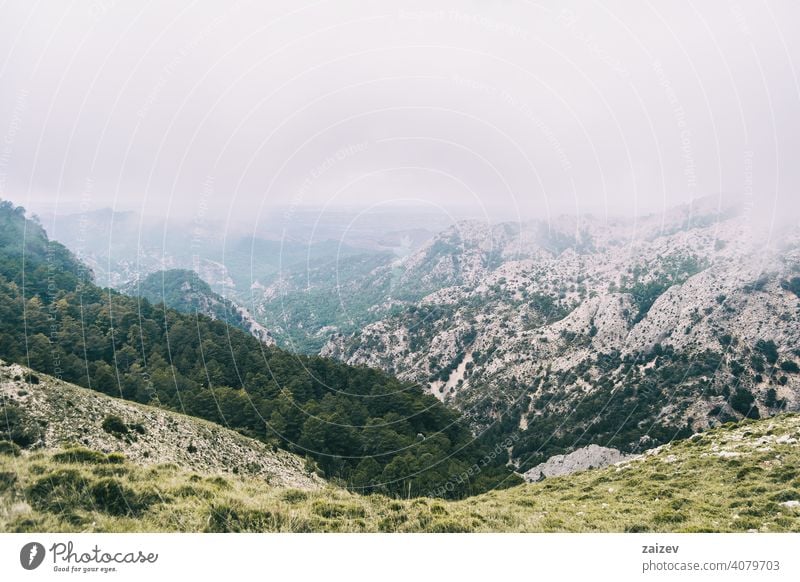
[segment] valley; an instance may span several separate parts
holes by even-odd
[[[467,220],[414,238],[385,236],[379,245],[364,235],[342,255],[329,244],[296,243],[296,262],[286,266],[273,243],[246,241],[232,264],[215,260],[213,272],[182,260],[105,259],[104,279],[118,288],[97,286],[94,271],[9,202],[0,207],[3,316],[0,337],[5,467],[1,519],[8,531],[356,531],[789,531],[797,527],[798,475],[791,467],[798,452],[800,391],[800,237],[791,225],[766,233],[735,205],[722,207],[704,199],[657,216],[628,219],[573,218],[489,225]],[[271,266],[243,289],[246,263]],[[379,246],[405,244],[400,254]]]
[[[405,254],[386,253],[367,237],[347,239],[351,253],[294,263],[273,249],[252,247],[250,261],[284,264],[280,276],[260,278],[247,289],[228,287],[228,301],[238,304],[271,341],[294,352],[319,354],[352,364],[376,367],[417,385],[466,416],[475,434],[492,433],[490,440],[519,435],[510,458],[522,472],[552,456],[594,444],[632,453],[738,418],[768,415],[800,408],[800,301],[800,235],[792,223],[769,228],[750,218],[741,201],[706,198],[653,215],[634,218],[560,216],[547,221],[487,224],[464,220],[435,232],[418,232]]]
[[[494,446],[487,439],[475,438],[458,414],[418,388],[375,369],[349,366],[334,360],[292,353],[265,342],[213,313],[201,314],[199,308],[226,305],[212,302],[191,303],[199,298],[183,295],[184,283],[198,284],[178,278],[168,297],[180,310],[95,285],[91,271],[61,244],[50,240],[40,223],[26,217],[23,209],[2,201],[0,211],[0,354],[8,361],[117,398],[158,407],[213,422],[271,446],[304,456],[326,479],[361,493],[379,492],[391,495],[423,495],[464,470]],[[503,457],[495,457],[474,480],[443,491],[443,496],[455,498],[520,482]],[[1,417],[6,425],[0,429],[11,435],[10,418]],[[23,433],[18,447],[34,444]],[[203,298],[214,299],[205,288]]]

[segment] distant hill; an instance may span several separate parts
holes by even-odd
[[[247,310],[213,291],[208,283],[202,280],[194,271],[183,269],[173,269],[151,273],[141,280],[123,287],[122,291],[130,295],[142,297],[154,304],[162,303],[169,307],[183,313],[204,315],[232,326],[244,330],[268,345],[273,345],[275,341],[266,328],[253,319]]]
[[[391,256],[386,251],[402,243],[393,239],[392,234],[382,230],[379,239],[386,238],[387,248],[365,239],[356,245],[343,241],[337,236],[347,227],[348,221],[329,232],[307,215],[293,215],[292,225],[297,226],[296,220],[302,216],[308,221],[295,236],[282,232],[285,226],[270,224],[258,237],[239,228],[230,230],[224,222],[187,221],[175,217],[169,220],[143,216],[134,212],[121,212],[106,208],[79,213],[60,215],[54,218],[55,237],[94,270],[98,284],[122,290],[151,274],[163,270],[192,269],[215,291],[243,304],[250,298],[251,286],[267,285],[284,276],[303,272],[308,268],[332,264],[353,256]],[[424,233],[411,232],[408,239],[412,243]]]
[[[381,306],[394,291],[391,268],[397,258],[412,253],[446,225],[426,212],[374,209],[366,214],[356,210],[343,213],[285,208],[269,217],[256,234],[215,222],[197,222],[145,218],[135,213],[103,209],[59,216],[53,219],[57,239],[94,270],[98,284],[134,294],[137,283],[164,270],[192,270],[217,293],[246,309],[251,316],[268,329],[278,345],[305,354],[318,353],[333,331],[350,332],[379,318]],[[420,297],[413,289],[402,288],[402,296]],[[161,296],[160,286],[155,285],[153,297]]]
[[[37,221],[26,219],[24,208],[15,206],[11,202],[0,200],[0,276],[7,282],[27,291],[29,298],[35,295],[47,296],[74,291],[82,280],[91,280],[93,276],[91,270],[86,267],[68,250],[64,246],[51,244],[43,227]]]

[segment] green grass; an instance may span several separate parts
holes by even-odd
[[[142,468],[119,457],[75,447],[55,452],[0,453],[0,531],[207,532],[604,532],[675,532],[800,531],[800,508],[784,505],[800,498],[800,415],[784,415],[776,418],[729,425],[673,444],[626,464],[492,492],[456,502],[428,498],[394,499],[378,495],[360,496],[332,486],[312,491],[272,487],[262,481],[231,475],[200,475],[169,465]]]

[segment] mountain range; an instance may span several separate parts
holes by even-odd
[[[675,487],[728,445],[746,448],[751,456],[779,431],[781,454],[795,454],[794,411],[800,410],[800,238],[796,223],[760,224],[743,205],[702,199],[658,214],[634,218],[581,216],[494,224],[462,220],[434,234],[361,234],[344,253],[330,252],[333,245],[294,241],[297,261],[285,264],[284,243],[243,239],[233,263],[215,262],[214,283],[204,281],[195,256],[162,247],[162,260],[140,261],[140,249],[120,243],[137,261],[116,260],[112,244],[102,259],[51,240],[40,223],[9,202],[0,202],[0,347],[4,425],[0,451],[22,467],[38,461],[53,466],[56,477],[72,470],[65,486],[42,483],[33,467],[11,477],[2,498],[8,516],[19,495],[44,490],[42,503],[5,522],[14,531],[72,522],[54,514],[52,496],[70,496],[81,478],[99,488],[94,498],[76,501],[75,528],[99,518],[106,529],[125,529],[115,516],[133,516],[117,504],[109,515],[87,515],[87,504],[123,491],[143,502],[138,517],[157,507],[188,511],[172,493],[163,497],[140,484],[144,469],[161,479],[193,480],[192,471],[223,475],[226,486],[204,485],[196,491],[226,504],[209,506],[211,531],[295,530],[398,531],[436,531],[501,531],[508,507],[540,507],[527,494],[550,500],[550,492],[588,486],[596,470],[618,485],[618,471],[638,483],[679,452],[685,472],[675,476]],[[769,504],[740,522],[716,520],[691,498],[657,509],[641,523],[622,518],[614,527],[623,531],[780,530],[793,527],[797,475],[778,471]],[[475,499],[483,509],[467,516],[465,506],[441,505],[444,518],[424,523],[412,504],[393,507],[388,498]],[[528,516],[506,527],[519,531],[596,529],[599,521],[550,521]],[[221,491],[233,481],[236,494],[264,484],[277,488],[255,506]],[[244,287],[246,263],[262,266],[262,274]],[[113,286],[98,286],[94,269],[105,264],[101,280]],[[735,468],[720,461],[717,478]],[[600,517],[595,502],[587,502],[587,514]],[[124,469],[91,468],[93,464],[121,465]],[[119,480],[95,484],[118,471]],[[523,479],[543,484],[519,486]]]
[[[511,454],[516,465],[525,470],[553,455],[594,443],[633,453],[737,418],[765,416],[800,408],[800,239],[796,225],[768,228],[754,223],[740,205],[721,206],[707,199],[660,214],[634,219],[573,218],[492,225],[473,222],[457,223],[395,266],[400,283],[431,291],[419,299],[394,306],[392,313],[355,332],[334,334],[320,352],[352,364],[378,367],[421,386],[468,417],[476,432],[489,430],[521,435]]]
[[[742,201],[708,197],[655,214],[638,217],[559,216],[551,219],[500,223],[460,221],[426,238],[419,232],[404,254],[381,251],[378,237],[349,239],[350,246],[339,243],[337,253],[292,262],[290,250],[250,244],[251,264],[282,264],[280,272],[260,277],[247,288],[223,285],[227,313],[243,313],[239,326],[294,352],[319,354],[352,364],[376,367],[419,386],[465,416],[475,434],[489,433],[490,442],[518,436],[510,458],[522,473],[550,457],[594,444],[631,454],[727,421],[800,409],[798,298],[800,291],[800,237],[796,223],[762,224]],[[149,298],[185,310],[188,302],[173,290],[178,279],[191,279],[185,270],[141,276],[121,289],[148,288]],[[202,289],[203,304],[191,307],[214,318],[213,306],[223,302]],[[245,257],[218,262],[221,272],[231,273]]]

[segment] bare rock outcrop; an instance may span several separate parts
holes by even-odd
[[[606,467],[630,459],[633,455],[626,455],[615,449],[593,444],[580,448],[566,455],[557,455],[525,472],[523,477],[530,482],[535,482],[546,478],[567,475],[580,471]]]

